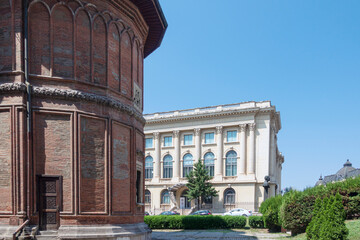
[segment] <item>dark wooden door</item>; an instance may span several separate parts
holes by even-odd
[[[59,215],[61,203],[61,192],[60,177],[39,177],[39,203],[40,225],[40,230],[53,230],[58,229],[59,225],[60,216]]]

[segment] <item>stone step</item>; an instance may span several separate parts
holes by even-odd
[[[58,239],[58,231],[54,231],[49,230],[45,231],[39,231],[37,235],[36,234],[35,239],[42,240],[48,239],[50,240],[54,239]]]

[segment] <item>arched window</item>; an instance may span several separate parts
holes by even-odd
[[[170,195],[168,190],[164,190],[161,194],[161,204],[170,204]]]
[[[148,179],[152,179],[153,177],[153,158],[151,156],[147,156],[145,159],[145,178]]]
[[[214,176],[214,154],[211,152],[209,152],[205,154],[204,159],[204,164],[206,169],[207,169],[209,176]]]
[[[184,198],[184,208],[186,209],[190,209],[191,207],[191,201],[186,195],[188,192],[188,190],[184,190],[181,195],[182,198]]]
[[[228,190],[227,188],[224,192],[224,204],[235,204],[235,193],[234,189],[230,188]]]
[[[151,202],[151,192],[149,190],[145,190],[145,204],[150,204]]]
[[[183,160],[183,177],[186,177],[190,172],[191,170],[192,172],[193,166],[193,157],[192,155],[188,153],[189,154],[184,155]]]
[[[236,176],[237,174],[237,154],[234,150],[230,151],[226,154],[226,176]]]
[[[173,163],[173,159],[171,155],[166,155],[163,159],[163,178],[172,178],[173,168]]]

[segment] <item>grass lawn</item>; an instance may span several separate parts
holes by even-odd
[[[349,230],[348,240],[360,240],[360,219],[356,219],[358,220],[349,220],[345,221],[346,225],[346,226]],[[298,240],[307,240],[306,235],[305,233],[292,237],[283,237],[283,239],[287,239]]]

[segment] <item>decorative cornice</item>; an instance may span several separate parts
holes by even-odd
[[[119,111],[128,113],[131,116],[133,116],[142,123],[145,124],[145,120],[142,115],[142,114],[137,111],[134,107],[124,104],[119,101],[110,98],[105,96],[100,96],[95,94],[87,93],[76,90],[67,90],[54,88],[42,87],[32,87],[32,95],[42,97],[50,97],[60,99],[67,99],[65,100],[73,99],[82,101],[91,102],[107,106],[111,108],[115,109]],[[23,83],[6,83],[4,84],[0,84],[0,93],[22,92],[26,94],[26,85]]]
[[[240,131],[241,132],[245,132],[246,130],[246,124],[241,124],[239,125]]]
[[[214,106],[192,109],[187,109],[167,112],[163,112],[150,114],[145,114],[144,117],[146,120],[146,124],[149,125],[162,123],[169,122],[173,122],[187,120],[201,119],[217,117],[234,116],[238,115],[251,114],[254,116],[261,113],[272,113],[276,112],[276,107],[271,105],[270,101],[265,101],[261,102],[246,102],[233,104]]]
[[[5,84],[0,84],[0,93],[19,92],[26,92],[26,85],[23,83],[3,83]]]

